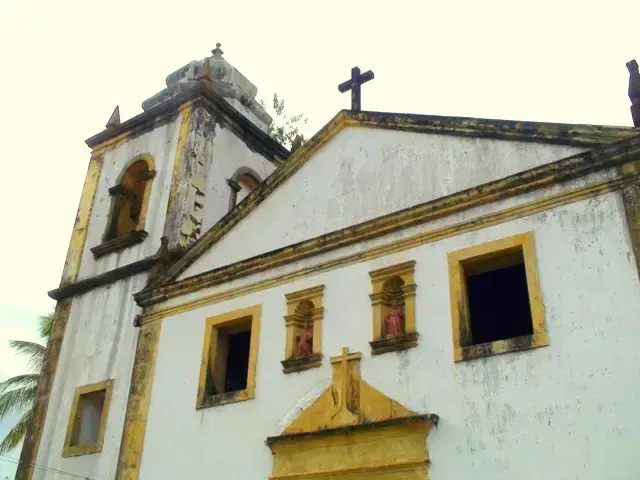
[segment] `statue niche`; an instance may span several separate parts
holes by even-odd
[[[284,317],[286,329],[286,341],[285,358],[282,362],[284,373],[290,373],[320,366],[322,359],[321,346],[322,334],[321,330],[323,314],[322,297],[324,285],[286,294],[288,314]]]
[[[369,272],[372,282],[372,292],[370,296],[372,305],[373,338],[370,342],[373,356],[374,355],[411,348],[417,345],[418,334],[416,330],[415,317],[415,300],[416,286],[414,282],[414,261],[410,261]]]

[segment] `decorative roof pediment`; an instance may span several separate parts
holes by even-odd
[[[361,112],[341,111],[305,144],[297,150],[234,209],[200,237],[189,249],[182,258],[169,267],[165,273],[138,298],[142,305],[154,303],[156,298],[166,298],[173,285],[185,279],[180,278],[189,267],[224,237],[236,225],[256,208],[343,131],[349,127],[428,134],[437,134],[464,137],[567,146],[579,149],[589,149],[631,138],[639,133],[636,128],[587,125],[579,125],[436,116],[375,112]]]
[[[365,472],[368,478],[399,478],[406,478],[410,471],[412,478],[427,478],[427,466],[429,462],[426,439],[432,425],[437,424],[438,416],[434,414],[418,414],[385,395],[361,379],[359,365],[362,353],[348,353],[348,349],[344,348],[341,356],[331,358],[333,369],[333,382],[313,403],[299,414],[284,430],[280,435],[268,438],[266,442],[274,456],[274,471],[271,479],[336,478],[360,478]]]

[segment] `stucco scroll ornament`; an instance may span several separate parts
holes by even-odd
[[[404,334],[402,325],[403,315],[401,309],[396,307],[390,309],[384,320],[385,332],[385,337],[392,337]]]
[[[334,398],[334,406],[331,412],[331,416],[332,418],[339,414],[345,406],[345,401],[347,394],[347,386],[349,374],[348,371],[348,350],[343,347],[339,370],[332,393]]]
[[[308,356],[312,354],[312,347],[313,333],[309,327],[309,322],[305,322],[299,336],[298,334],[296,337],[297,341],[298,341],[296,355],[302,357]]]

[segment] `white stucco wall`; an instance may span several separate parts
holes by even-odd
[[[136,261],[153,254],[158,250],[163,232],[177,146],[181,117],[173,121],[128,141],[105,153],[91,216],[78,279],[90,277]],[[153,155],[157,173],[151,184],[151,193],[144,228],[149,235],[143,242],[116,253],[112,253],[98,259],[94,258],[90,249],[102,243],[102,238],[106,230],[111,204],[111,198],[108,189],[116,185],[119,177],[131,159],[143,153]]]
[[[229,200],[231,190],[227,182],[240,167],[248,167],[254,170],[262,180],[266,179],[276,167],[273,163],[266,159],[256,152],[248,148],[245,142],[217,123],[214,140],[212,169],[207,180],[202,231],[204,233],[228,212]],[[238,193],[238,203],[243,197]]]
[[[266,252],[405,208],[444,196],[572,155],[584,150],[575,147],[429,134],[351,127],[344,130],[323,147],[291,178],[282,185],[248,217],[242,221],[206,255],[184,272],[180,278],[185,278],[203,271]],[[262,238],[259,243],[252,240],[258,237]]]
[[[430,477],[437,480],[480,479],[627,479],[640,477],[633,453],[640,445],[640,418],[636,413],[640,384],[637,319],[640,313],[640,284],[626,229],[621,201],[615,192],[377,259],[363,262],[167,318],[163,322],[142,461],[142,480],[193,478],[214,475],[241,480],[268,478],[273,463],[264,438],[278,434],[296,413],[296,406],[308,404],[330,383],[331,373],[328,357],[339,353],[341,347],[362,352],[362,379],[413,410],[440,414],[440,426],[428,436],[431,459]],[[534,230],[542,292],[551,345],[544,348],[454,364],[453,359],[447,263],[447,252],[529,231]],[[195,405],[205,321],[210,316],[257,304],[262,306],[255,400],[197,411]],[[371,358],[369,344],[371,333],[370,270],[416,259],[418,348]],[[285,293],[320,284],[325,284],[323,341],[325,358],[322,367],[291,375],[283,375]]]
[[[74,298],[72,305],[53,385],[43,432],[36,460],[36,465],[98,480],[114,478],[123,428],[138,331],[133,325],[134,317],[141,311],[132,300],[132,296],[146,285],[146,274],[139,274],[106,287],[101,287]],[[105,432],[103,451],[99,453],[65,458],[61,456],[74,394],[77,387],[110,379],[115,379]],[[71,477],[57,474],[49,470],[35,469],[33,480],[64,480]]]

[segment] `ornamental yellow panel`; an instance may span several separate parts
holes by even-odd
[[[433,414],[419,414],[404,407],[361,380],[359,364],[362,354],[350,353],[344,347],[342,355],[331,358],[333,369],[333,381],[331,386],[324,392],[287,427],[281,435],[267,438],[267,442],[274,456],[274,467],[272,480],[321,479],[428,479],[427,469],[429,462],[426,439],[432,425],[437,424],[438,416]]]

